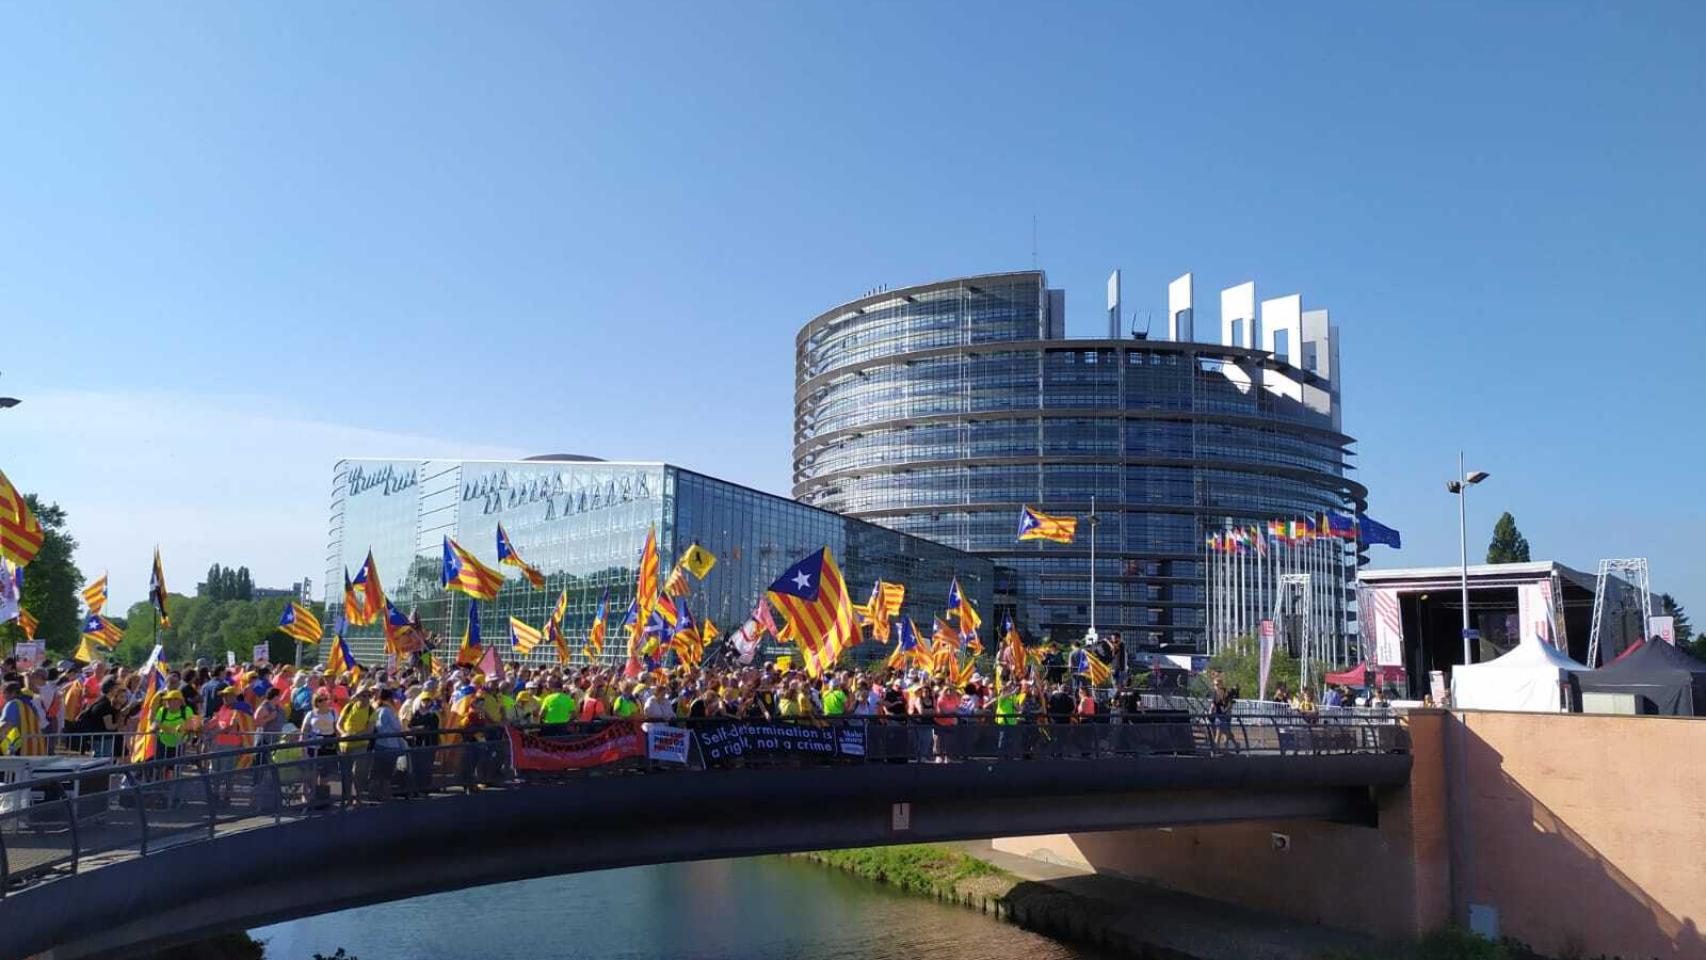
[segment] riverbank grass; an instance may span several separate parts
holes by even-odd
[[[814,852],[806,856],[821,863],[861,877],[895,886],[911,892],[964,902],[1001,901],[1021,881],[1018,877],[1003,869],[949,847],[933,844],[915,844],[885,847]]]

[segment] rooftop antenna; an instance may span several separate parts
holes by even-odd
[[[1132,338],[1138,340],[1148,340],[1153,317],[1151,312],[1146,312],[1145,317],[1145,323],[1143,331],[1139,333],[1136,327],[1136,311],[1132,313],[1131,330]]]
[[[1038,255],[1038,221],[1037,216],[1033,211],[1031,238],[1031,266],[1034,271],[1037,267]]]

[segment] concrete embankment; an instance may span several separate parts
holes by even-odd
[[[986,843],[933,844],[822,852],[802,855],[819,863],[912,892],[961,905],[1063,941],[1146,960],[1318,960],[1323,957],[1373,957],[1387,954],[1375,940],[1067,866],[1047,863],[991,849]]]

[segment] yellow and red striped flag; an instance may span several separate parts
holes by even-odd
[[[484,564],[446,535],[443,541],[443,558],[441,574],[441,583],[446,590],[461,592],[473,599],[482,600],[494,600],[504,579],[500,572]]]
[[[345,617],[349,624],[360,626],[370,625],[378,620],[385,607],[385,598],[371,549],[352,582],[346,578],[345,601]]]
[[[280,631],[295,639],[312,644],[318,644],[322,633],[322,624],[309,609],[294,601],[289,601],[282,613],[278,626]]]
[[[645,624],[656,602],[659,591],[659,560],[654,527],[649,529],[640,560],[635,597],[637,621],[641,625]]]
[[[602,654],[607,628],[609,589],[605,588],[601,596],[588,632],[588,637],[585,650],[589,655],[589,659],[598,657]]]
[[[1093,654],[1085,650],[1085,655],[1087,663],[1086,669],[1079,673],[1089,678],[1092,687],[1098,687],[1110,685],[1112,680],[1112,671],[1110,666],[1102,661]]]
[[[1051,515],[1027,506],[1022,507],[1016,540],[1022,541],[1043,539],[1062,543],[1073,543],[1078,518],[1067,516]]]
[[[3,472],[0,472],[0,556],[20,566],[30,563],[42,546],[44,535],[39,522],[28,506],[23,495],[12,485]]]
[[[500,563],[516,567],[521,570],[523,575],[535,589],[545,589],[545,577],[537,568],[525,562],[516,551],[503,527],[500,523],[497,527],[497,556]]]
[[[137,727],[137,732],[132,745],[130,759],[132,763],[143,763],[153,758],[156,736],[155,712],[165,691],[169,665],[159,659],[162,647],[157,644],[141,671],[144,678],[143,699]]]
[[[81,597],[87,608],[89,614],[102,614],[108,598],[108,575],[104,572],[99,578],[92,582],[81,591]]]
[[[359,676],[361,669],[360,665],[353,657],[344,638],[340,635],[335,637],[326,660],[325,667],[327,675],[333,677],[345,672],[353,672]]]
[[[524,656],[528,655],[544,639],[541,631],[514,617],[509,617],[509,633],[511,645],[517,654]]]
[[[39,624],[38,619],[26,609],[20,605],[18,609],[17,623],[27,639],[33,641]]]
[[[107,649],[113,649],[123,640],[124,634],[122,629],[100,614],[92,614],[85,618],[82,628],[82,636]]]
[[[781,611],[787,622],[788,632],[803,649],[806,669],[813,676],[819,676],[839,659],[841,652],[858,637],[858,630],[844,581],[829,549],[825,547],[795,563],[771,584],[766,595],[771,604]]]
[[[566,665],[570,662],[570,654],[568,644],[561,628],[560,619],[551,619],[546,622],[544,634],[557,651],[559,664]]]
[[[981,617],[961,588],[956,577],[951,583],[948,600],[949,612],[955,614],[961,632],[969,633],[976,630],[982,623]]]

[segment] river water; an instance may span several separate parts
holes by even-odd
[[[773,857],[642,867],[496,885],[362,908],[256,929],[251,934],[265,942],[267,960],[310,960],[316,952],[329,955],[340,947],[359,960],[549,960],[562,957],[595,960],[974,960],[1106,960],[1104,955],[1065,945],[973,911],[914,896],[808,862]]]

